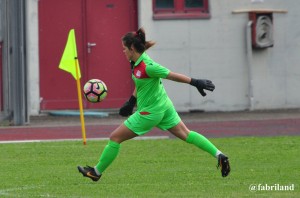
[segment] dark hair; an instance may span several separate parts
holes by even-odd
[[[129,32],[122,37],[122,40],[125,46],[130,49],[133,44],[134,49],[135,48],[137,52],[142,53],[146,50],[153,46],[156,43],[152,41],[146,41],[145,34],[145,32],[143,28],[139,28],[136,32]]]

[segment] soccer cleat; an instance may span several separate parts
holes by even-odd
[[[88,177],[94,181],[98,181],[101,177],[101,175],[98,176],[95,171],[93,167],[88,166],[86,167],[79,166],[77,167],[79,171],[79,172],[83,174],[84,177]]]
[[[230,168],[229,161],[228,157],[223,154],[220,154],[218,157],[218,161],[217,168],[219,168],[220,166],[222,177],[224,177],[228,176],[230,172]]]

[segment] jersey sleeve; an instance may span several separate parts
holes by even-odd
[[[164,67],[157,63],[154,63],[154,62],[147,65],[146,70],[147,75],[152,78],[166,78],[170,71],[170,70]]]

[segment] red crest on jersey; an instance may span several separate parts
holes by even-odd
[[[133,73],[135,77],[140,79],[145,78],[149,78],[149,77],[146,72],[146,65],[143,61],[141,62],[136,66],[135,65]]]

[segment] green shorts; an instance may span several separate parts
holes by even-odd
[[[167,130],[177,125],[181,120],[179,116],[174,107],[170,107],[169,109],[164,112],[160,113],[137,112],[136,112],[132,115],[124,122],[125,126],[131,130],[138,135],[142,135],[150,131],[153,127],[157,127],[161,129],[162,130]]]

